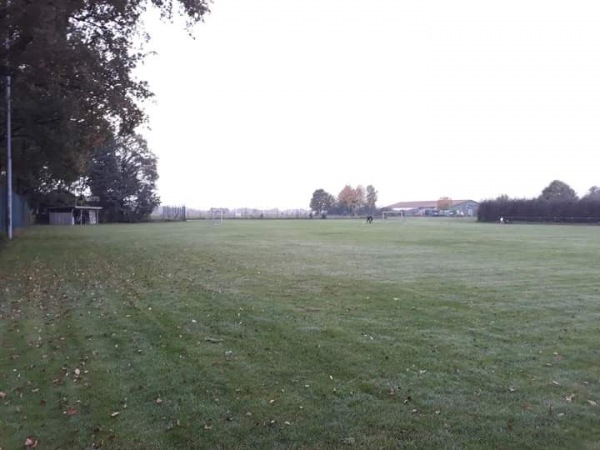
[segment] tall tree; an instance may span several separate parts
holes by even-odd
[[[366,204],[367,200],[366,199],[366,193],[365,189],[362,185],[358,185],[355,189],[355,196],[353,208],[354,208],[355,212],[359,210],[357,209],[363,208]]]
[[[437,209],[442,210],[449,210],[452,205],[452,199],[448,197],[441,197],[437,202]]]
[[[88,185],[93,196],[99,197],[99,205],[104,207],[103,216],[107,222],[138,222],[146,219],[160,202],[155,190],[155,185],[158,178],[156,161],[156,157],[148,148],[145,140],[140,135],[128,135],[109,140],[106,144],[98,148],[94,154],[89,172]]]
[[[321,215],[326,213],[333,206],[335,202],[335,198],[331,194],[327,193],[324,189],[318,189],[314,191],[314,192],[310,202],[310,208],[318,214]]]
[[[378,192],[374,187],[373,185],[368,185],[366,189],[367,193],[366,194],[366,203],[369,209],[372,215],[376,207],[376,203],[378,199]]]
[[[574,200],[578,198],[574,190],[567,184],[559,180],[554,180],[543,190],[540,196],[541,199],[552,200],[563,199]]]
[[[591,199],[600,199],[600,187],[596,186],[593,186],[589,188],[588,192],[585,196],[584,198]]]
[[[346,214],[352,210],[352,205],[354,200],[355,194],[354,189],[349,185],[345,185],[343,189],[338,193],[337,199],[338,205],[344,214]]]
[[[92,151],[111,133],[129,134],[146,119],[140,104],[151,95],[146,82],[134,79],[133,71],[143,58],[142,50],[136,43],[148,38],[140,26],[141,15],[150,4],[159,9],[164,18],[169,19],[178,11],[186,17],[188,26],[201,20],[208,11],[207,0],[15,0],[0,3],[0,29],[8,39],[8,49],[0,45],[0,72],[12,74],[13,85],[13,105],[14,171],[17,188],[20,192],[47,191],[67,185],[85,173]],[[4,171],[6,131],[0,124],[0,174]],[[5,103],[0,101],[0,120],[4,123]]]
[[[342,210],[345,210],[346,213],[350,212],[356,216],[358,209],[365,205],[366,201],[364,188],[360,185],[353,189],[351,185],[346,185],[338,195],[338,203]]]

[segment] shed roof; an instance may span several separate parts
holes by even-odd
[[[48,207],[47,209],[48,211],[63,212],[71,211],[76,210],[99,210],[103,209],[102,207],[92,206],[82,206],[76,205],[78,206],[62,206]]]

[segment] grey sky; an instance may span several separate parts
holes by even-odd
[[[581,195],[600,180],[597,164],[600,138],[600,1],[471,0],[433,1],[380,0],[366,3],[353,0],[214,0],[211,15],[194,30],[195,40],[190,39],[179,24],[165,25],[149,14],[146,25],[153,38],[148,48],[157,51],[138,72],[157,94],[154,103],[147,105],[152,130],[145,133],[154,152],[159,156],[160,192],[164,204],[184,203],[191,207],[254,207],[307,208],[313,190],[323,188],[336,196],[345,184],[373,184],[379,191],[379,205],[411,200],[436,199],[442,196],[479,200],[503,194],[520,197],[536,196],[552,179],[563,179]]]

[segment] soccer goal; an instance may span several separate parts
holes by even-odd
[[[213,225],[220,225],[223,223],[224,217],[224,211],[221,209],[214,209],[212,210],[211,211],[211,221]]]
[[[399,221],[403,224],[406,220],[406,215],[405,211],[382,211],[382,219],[385,220],[391,219]]]

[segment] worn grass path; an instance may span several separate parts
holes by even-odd
[[[600,228],[573,226],[486,225],[457,220],[423,219],[403,223],[391,220],[367,226],[359,221],[239,221],[216,226],[206,222],[88,227],[34,227],[0,251],[0,448],[23,448],[28,436],[42,448],[164,449],[175,448],[241,449],[288,448],[504,448],[600,448]]]

